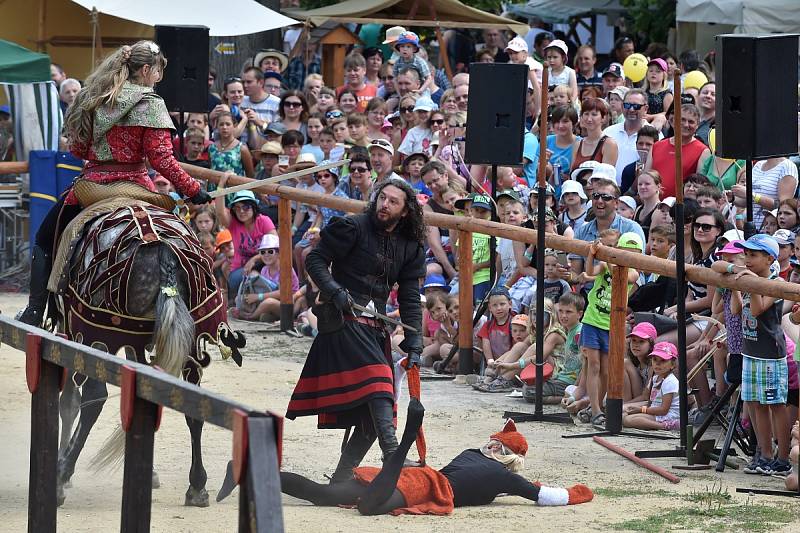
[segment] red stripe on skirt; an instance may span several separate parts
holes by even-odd
[[[301,378],[295,387],[294,394],[300,394],[310,392],[318,392],[329,389],[348,387],[373,378],[385,378],[391,381],[393,380],[392,369],[386,364],[376,364],[364,366],[353,370],[334,373],[321,376]]]
[[[392,396],[394,395],[393,383],[389,382],[375,382],[355,390],[348,392],[308,399],[302,399],[298,400],[292,399],[288,407],[288,412],[323,408],[331,406],[347,404],[369,395],[377,393],[386,393]]]

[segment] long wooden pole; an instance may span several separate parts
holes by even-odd
[[[627,312],[628,290],[627,284],[628,268],[623,266],[613,265],[612,270],[610,331],[614,333],[610,338],[606,411],[606,429],[613,434],[619,433],[622,429],[622,412],[624,383],[625,325]]]
[[[592,439],[597,443],[615,453],[616,453],[638,465],[643,467],[676,484],[680,482],[680,478],[660,467],[655,465],[612,443],[595,435]]]
[[[279,285],[280,297],[280,323],[281,331],[289,331],[293,325],[292,277],[292,262],[293,252],[291,226],[291,201],[287,198],[279,198],[278,210],[279,255],[280,275]]]
[[[686,265],[684,278],[690,281],[800,302],[800,284],[785,283],[753,276],[745,276],[737,280],[733,276],[717,273],[710,269],[694,265]],[[486,220],[433,213],[425,213],[424,218],[427,224],[450,229],[482,233],[526,243],[537,243],[537,231]],[[271,184],[254,189],[256,193],[282,196],[294,201],[328,207],[352,213],[362,212],[366,206],[366,202],[341,198],[282,185]],[[676,262],[619,249],[600,246],[597,255],[598,260],[670,277],[676,278]],[[591,243],[548,233],[544,235],[546,247],[586,257]],[[223,173],[182,163],[182,167],[194,177],[217,183]],[[227,182],[233,184],[246,183],[250,178],[231,175]]]
[[[474,367],[473,358],[473,298],[473,287],[472,283],[473,271],[472,232],[463,230],[458,232],[458,261],[459,283],[459,327],[458,331],[459,351],[459,374],[466,375],[471,373]]]

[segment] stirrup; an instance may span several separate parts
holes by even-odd
[[[42,328],[44,320],[44,310],[37,310],[29,305],[25,308],[16,314],[15,319],[16,320],[35,327]]]

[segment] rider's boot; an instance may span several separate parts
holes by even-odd
[[[44,320],[44,314],[49,295],[47,287],[52,265],[50,253],[46,252],[39,246],[34,245],[31,264],[30,291],[29,300],[27,308],[18,315],[17,319],[22,322],[37,327],[42,327]]]

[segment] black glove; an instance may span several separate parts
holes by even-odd
[[[421,355],[416,352],[410,352],[408,355],[408,363],[407,367],[410,368],[413,366],[421,367]]]
[[[352,313],[351,303],[352,301],[348,291],[345,289],[340,287],[334,294],[331,300],[335,307],[344,314],[347,313]]]
[[[211,202],[212,200],[211,196],[205,191],[201,189],[196,195],[190,198],[190,202],[196,205],[205,204]]]

